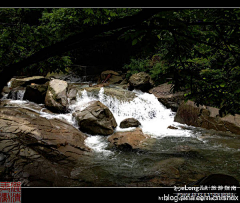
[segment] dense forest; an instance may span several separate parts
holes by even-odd
[[[129,76],[134,73],[143,71],[149,73],[156,85],[168,81],[174,85],[173,91],[188,90],[184,98],[194,100],[197,104],[209,105],[220,108],[220,114],[230,114],[240,113],[240,69],[239,65],[240,59],[239,39],[240,35],[240,8],[204,8],[199,9],[169,8],[148,9],[134,8],[0,8],[0,15],[0,72],[0,89],[14,76],[30,74],[34,75],[45,74],[50,71],[63,71],[72,64],[91,65],[114,65],[127,72]]]

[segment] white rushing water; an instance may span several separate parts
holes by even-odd
[[[133,91],[136,93],[137,97],[130,102],[126,101],[121,101],[114,97],[109,96],[104,94],[104,88],[101,88],[99,92],[98,98],[87,94],[86,90],[83,90],[82,95],[77,98],[77,102],[72,106],[72,110],[80,107],[84,109],[89,101],[98,100],[109,108],[113,114],[116,120],[118,125],[115,131],[128,131],[136,128],[127,128],[123,129],[119,127],[122,120],[129,118],[134,118],[138,120],[141,124],[141,128],[144,133],[149,135],[155,138],[162,138],[168,136],[190,137],[192,135],[191,131],[187,130],[180,129],[170,129],[167,127],[171,125],[178,127],[179,123],[174,122],[175,113],[168,109],[158,101],[158,100],[153,94],[145,93],[138,91]],[[103,153],[105,155],[111,155],[112,151],[106,149],[108,144],[106,140],[103,136],[90,136],[85,140],[86,144],[95,151]]]
[[[145,93],[138,91],[134,90],[136,97],[131,102],[125,101],[120,101],[115,97],[109,96],[104,94],[104,88],[102,87],[99,92],[98,96],[94,96],[90,93],[85,90],[81,91],[81,96],[77,95],[76,103],[69,106],[71,112],[67,114],[51,114],[41,111],[39,112],[41,116],[50,119],[58,118],[66,121],[78,128],[77,123],[72,115],[73,112],[77,110],[82,110],[87,107],[89,102],[98,100],[108,107],[113,114],[116,120],[118,125],[115,131],[128,131],[136,128],[127,128],[123,129],[119,127],[121,121],[127,118],[134,118],[138,120],[141,124],[141,128],[144,133],[149,135],[154,138],[162,138],[167,136],[171,136],[188,137],[192,135],[191,131],[182,129],[178,127],[178,129],[169,129],[168,126],[173,126],[177,127],[179,123],[174,122],[175,113],[163,106],[153,94]],[[111,153],[111,151],[104,149],[107,147],[107,143],[106,139],[102,136],[94,135],[96,136],[89,136],[86,140],[86,144],[95,151],[98,152]],[[17,102],[17,100],[11,102]]]
[[[77,102],[69,107],[73,112],[77,109],[82,110],[89,104],[87,103],[94,100],[98,100],[109,108],[113,114],[117,122],[118,126],[115,131],[125,131],[130,129],[121,129],[119,126],[121,121],[127,118],[133,118],[137,119],[141,123],[141,127],[144,133],[148,134],[154,137],[162,137],[171,135],[172,136],[190,136],[190,132],[189,134],[188,131],[180,129],[178,130],[169,129],[168,126],[172,125],[177,127],[178,123],[174,122],[174,117],[175,113],[163,106],[153,94],[145,93],[138,91],[133,91],[137,94],[136,98],[129,102],[127,101],[120,101],[115,97],[109,96],[104,94],[104,88],[101,88],[99,92],[98,97],[91,96],[91,94],[87,94],[87,90],[83,90],[82,95],[77,97]]]
[[[188,137],[192,135],[189,131],[180,129],[170,129],[167,127],[171,125],[176,127],[180,124],[174,122],[175,113],[161,104],[153,94],[145,93],[138,91],[134,91],[136,94],[136,98],[129,102],[127,101],[120,101],[115,97],[109,96],[104,94],[104,88],[101,88],[98,95],[96,96],[91,95],[91,93],[88,94],[86,90],[82,90],[81,96],[77,95],[76,103],[69,106],[71,113],[65,114],[49,114],[44,112],[40,112],[42,117],[45,117],[49,119],[57,118],[65,120],[76,127],[78,127],[72,115],[73,112],[77,110],[82,110],[87,107],[89,102],[98,100],[108,107],[113,114],[116,120],[118,125],[115,131],[128,131],[136,128],[128,128],[122,129],[119,127],[121,121],[127,118],[134,118],[138,120],[141,124],[142,131],[147,134],[153,137],[159,138],[167,136],[181,136]]]

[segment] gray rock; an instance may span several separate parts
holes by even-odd
[[[68,83],[65,81],[57,79],[54,79],[50,81],[49,84],[45,99],[45,103],[46,107],[50,109],[51,111],[59,113],[60,112],[66,112],[67,104],[68,104],[67,95],[67,91]]]
[[[45,78],[46,77],[40,76],[31,76],[33,77],[29,77],[17,79],[13,79],[11,85],[12,89],[13,88],[20,86],[24,86],[24,87],[31,84],[31,83],[42,84],[46,83],[46,82],[50,80]]]
[[[223,117],[220,117],[219,113],[219,109],[212,107],[199,105],[199,107],[196,107],[198,106],[194,104],[194,102],[189,100],[185,103],[186,102],[182,102],[178,109],[177,113],[174,119],[175,122],[178,122],[184,124],[190,125],[207,129],[213,129],[219,131],[230,132],[236,134],[240,134],[240,116],[239,114],[235,114],[235,116],[231,115],[227,115]]]
[[[84,143],[86,136],[81,132],[66,122],[56,119],[48,119],[41,117],[36,112],[18,107],[0,107],[0,154],[4,154],[5,157],[1,158],[1,162],[2,168],[0,168],[1,180],[12,180],[21,181],[23,186],[62,186],[77,185],[78,183],[68,177],[74,165],[78,162],[79,158],[85,156],[86,153],[91,151]]]
[[[101,102],[97,101],[93,101],[89,103],[89,104],[84,110],[73,113],[73,115],[76,119],[80,128],[81,131],[94,135],[98,134],[99,135],[109,135],[113,133],[117,125],[116,121],[111,111],[104,105]]]
[[[133,74],[129,79],[129,90],[138,89],[144,92],[146,92],[154,86],[152,85],[154,85],[152,80],[149,74],[148,74],[144,72],[138,72],[140,73]]]
[[[141,125],[141,124],[137,119],[131,118],[128,118],[124,119],[122,122],[121,120],[120,127],[121,128],[137,127]]]
[[[166,83],[162,84],[149,90],[149,93],[154,94],[162,104],[168,108],[171,108],[172,111],[176,112],[180,104],[184,99],[184,92],[178,92],[174,93],[171,91],[172,85],[172,84],[171,84]]]
[[[108,141],[110,142],[110,147],[114,147],[118,148],[122,150],[131,150],[140,149],[144,148],[143,142],[146,141],[147,138],[149,138],[149,136],[144,134],[140,128],[138,128],[133,131],[123,132],[118,132],[108,137]]]

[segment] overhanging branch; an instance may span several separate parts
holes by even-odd
[[[139,24],[148,19],[157,13],[167,9],[143,9],[140,12],[132,16],[128,16],[114,21],[107,24],[90,27],[89,29],[81,33],[71,36],[64,40],[56,43],[48,47],[44,48],[32,55],[25,59],[21,61],[1,68],[2,70],[1,74],[0,87],[1,91],[6,83],[10,80],[13,75],[15,75],[16,71],[32,64],[42,61],[46,59],[63,53],[71,50],[75,48],[76,44],[80,44],[85,41],[94,37],[102,33],[115,30],[121,28],[126,28],[135,25]]]

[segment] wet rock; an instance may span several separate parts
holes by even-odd
[[[0,107],[0,128],[2,133],[6,133],[14,135],[25,143],[30,144],[35,144],[41,148],[42,147],[48,151],[47,149],[49,146],[59,148],[57,147],[69,145],[79,149],[79,153],[84,151],[88,151],[90,149],[84,145],[84,141],[86,137],[83,133],[79,131],[71,125],[61,120],[55,119],[48,120],[48,119],[39,116],[39,114],[35,112],[30,110],[17,107]]]
[[[112,113],[109,109],[109,108],[102,104],[101,102],[97,101],[93,101],[88,103],[88,105],[84,110],[80,111],[76,111],[73,115],[76,119],[80,128],[81,131],[94,135],[98,134],[99,135],[109,135],[113,133],[117,125],[116,121]]]
[[[77,86],[69,85],[68,92],[67,92],[69,103],[70,104],[74,104],[76,101],[78,96],[82,97],[82,94],[85,89],[87,91],[87,95],[91,97],[96,97],[94,98],[100,99],[99,97],[99,93],[102,87],[97,86],[89,87],[84,87],[84,89],[81,85]],[[112,98],[120,101],[121,102],[129,102],[136,98],[136,94],[134,92],[128,91],[119,87],[120,88],[104,87],[104,99],[108,100],[107,97],[112,97]],[[116,102],[118,102],[117,100]]]
[[[120,127],[121,128],[137,127],[141,125],[141,124],[137,119],[131,118],[128,118],[124,119],[122,122],[121,120]]]
[[[49,120],[39,116],[39,114],[30,110],[17,107],[0,107],[0,153],[3,157],[1,163],[4,167],[0,171],[1,180],[10,180],[21,181],[24,186],[68,186],[74,183],[69,176],[72,169],[80,157],[91,151],[84,143],[86,136],[68,123],[57,119],[53,119]]]
[[[27,85],[25,93],[23,98],[24,100],[28,100],[39,104],[43,104],[45,101],[45,99],[48,87],[48,81],[47,83],[40,85],[42,84],[38,84],[32,83],[31,85]]]
[[[29,77],[17,79],[12,80],[11,87],[14,88],[20,86],[27,87],[25,86],[32,84],[30,83],[43,84],[45,83],[50,80],[45,78],[46,77],[40,76],[31,76],[33,77]]]
[[[68,85],[66,81],[60,80],[58,79],[54,79],[50,81],[49,84],[45,99],[45,105],[52,111],[58,113],[66,112],[67,104],[68,104],[67,95],[67,89]]]
[[[133,92],[125,90],[121,88],[118,88],[104,87],[104,95],[113,97],[122,102],[127,102],[132,101],[135,97],[136,99],[136,94]],[[85,90],[87,91],[88,95],[93,95],[91,96],[97,97],[99,96],[99,92],[101,88],[102,87],[89,87],[85,88],[77,87],[73,87],[73,88],[68,90],[69,95],[71,90],[71,97],[73,98],[75,93],[75,95],[78,93],[80,97],[82,95],[82,91]]]
[[[208,129],[213,129],[218,131],[231,132],[235,134],[240,134],[240,115],[236,114],[235,115],[235,116],[231,115],[227,115],[223,117],[220,117],[219,113],[219,109],[213,107],[205,106],[201,106],[201,104],[198,108],[194,103],[194,102],[189,100],[185,103],[186,102],[182,102],[178,109],[177,113],[174,119],[175,122],[179,122],[180,123]]]
[[[179,128],[169,125],[171,126],[166,127],[169,129],[177,129]]]
[[[140,73],[133,74],[129,79],[129,90],[138,89],[144,92],[146,92],[153,87],[154,84],[149,74],[148,74],[144,72],[138,72]]]
[[[110,147],[115,147],[122,150],[128,150],[139,149],[144,148],[143,142],[150,136],[144,134],[140,128],[138,128],[133,131],[123,132],[117,132],[107,138],[110,143]]]
[[[176,112],[179,106],[184,99],[184,92],[179,92],[173,93],[172,90],[172,84],[165,83],[163,84],[162,84],[149,90],[149,93],[154,94],[162,104],[168,108],[171,108],[172,111]]]

